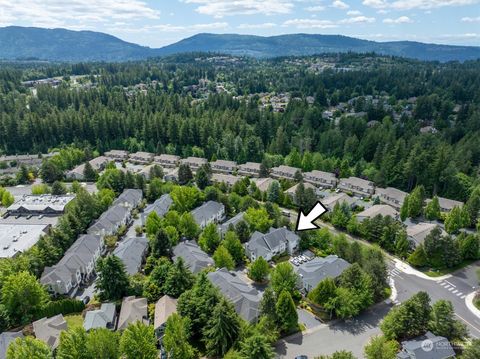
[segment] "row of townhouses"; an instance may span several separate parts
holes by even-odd
[[[79,286],[87,282],[91,278],[94,273],[96,261],[104,251],[104,237],[110,235],[116,234],[119,229],[124,225],[128,225],[131,220],[131,211],[138,206],[142,199],[142,190],[128,189],[123,192],[112,204],[94,223],[87,231],[87,234],[81,235],[75,242],[66,252],[60,261],[55,265],[50,267],[46,267],[41,277],[40,282],[48,288],[50,292],[62,295],[74,295]]]

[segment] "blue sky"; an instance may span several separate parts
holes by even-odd
[[[253,34],[265,36],[292,33],[340,34],[379,41],[404,40],[452,44],[480,45],[480,0],[0,0],[0,26],[15,25],[52,28],[61,27],[76,30],[90,30],[106,32],[131,42],[153,47],[163,46],[200,32]]]

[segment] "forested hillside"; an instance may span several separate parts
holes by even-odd
[[[3,65],[0,74],[0,150],[8,154],[43,152],[63,144],[88,144],[101,152],[114,148],[178,154],[185,157],[193,154],[239,161],[268,161],[270,165],[285,163],[308,170],[317,169],[337,172],[340,176],[357,175],[373,180],[379,185],[396,187],[408,191],[421,183],[429,193],[465,201],[478,180],[480,124],[480,61],[461,64],[438,64],[362,55],[329,56],[310,58],[290,58],[260,61],[242,58],[208,57],[199,54],[156,61],[123,64],[33,65]],[[58,87],[39,85],[29,89],[22,81],[57,76],[63,81]],[[276,112],[270,104],[262,106],[267,99],[273,103],[273,94],[288,94],[288,105]],[[87,75],[74,81],[73,75]]]

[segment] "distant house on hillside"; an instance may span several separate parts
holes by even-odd
[[[189,158],[182,159],[180,162],[189,166],[192,171],[194,172],[200,168],[203,165],[208,163],[207,159],[203,158],[195,157],[187,157]]]
[[[395,209],[400,210],[408,193],[405,192],[392,187],[382,188],[377,187],[375,191],[375,196],[378,197],[381,202],[389,205],[395,208]]]
[[[246,163],[238,166],[238,173],[241,175],[255,177],[259,177],[260,173],[260,169],[261,163],[248,162]]]
[[[180,157],[175,155],[163,154],[162,155],[156,156],[154,158],[154,163],[167,168],[172,168],[177,167],[180,161]]]
[[[217,160],[215,161],[210,163],[212,171],[212,172],[229,173],[233,173],[237,168],[237,164],[235,161],[221,160]]]
[[[153,161],[154,155],[153,153],[145,152],[140,152],[142,151],[130,154],[129,159],[131,162],[141,164],[148,164]]]
[[[379,215],[383,217],[389,216],[394,219],[398,219],[399,215],[398,211],[392,207],[388,205],[374,205],[370,207],[361,212],[356,215],[358,222],[362,222],[366,219],[371,219]]]
[[[446,213],[450,212],[454,207],[461,207],[465,204],[463,202],[449,199],[441,197],[438,197],[439,203],[440,208],[441,212]],[[428,198],[425,202],[428,204],[432,200]]]
[[[113,160],[118,161],[123,161],[128,159],[128,151],[118,150],[112,150],[104,153],[105,156]]]
[[[336,187],[338,181],[334,173],[332,173],[316,170],[312,170],[314,171],[304,173],[303,176],[305,182],[310,183],[314,185],[328,188],[332,188]]]
[[[271,176],[275,178],[280,178],[289,179],[291,180],[295,179],[295,175],[298,171],[299,172],[301,173],[301,169],[293,167],[282,165],[277,167],[273,167],[271,170]]]
[[[356,177],[351,177],[347,178],[341,178],[338,185],[339,189],[345,192],[351,192],[356,195],[369,197],[373,195],[375,191],[374,183],[368,180],[363,179]]]

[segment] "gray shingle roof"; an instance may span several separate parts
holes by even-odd
[[[115,303],[103,303],[100,309],[95,310],[86,312],[83,326],[86,331],[97,328],[109,328],[114,329],[116,312]]]
[[[148,324],[148,317],[147,298],[137,298],[133,296],[123,298],[122,305],[119,317],[117,329],[119,330],[123,330],[131,323],[138,321],[140,321]]]
[[[402,351],[396,357],[400,359],[445,359],[455,357],[455,353],[448,340],[444,337],[436,336],[430,332],[427,332],[424,336],[420,336],[409,341],[402,342]]]
[[[253,233],[249,241],[247,242],[246,247],[247,251],[254,254],[256,259],[261,256],[265,258],[267,253],[269,253],[276,248],[283,242],[288,243],[288,242],[297,241],[298,243],[299,237],[295,233],[287,229],[282,227],[283,228],[270,228],[269,232],[265,234],[257,231]]]
[[[318,283],[327,278],[336,278],[346,269],[351,265],[348,262],[335,255],[330,255],[324,258],[317,257],[294,268],[303,283],[304,288],[309,287],[312,289],[316,287]]]
[[[6,351],[8,348],[9,344],[17,338],[23,338],[24,336],[22,332],[5,332],[0,334],[0,359],[5,359],[6,357]]]
[[[170,207],[173,203],[173,201],[170,195],[171,194],[164,194],[159,198],[152,204],[148,205],[145,209],[143,213],[146,218],[150,213],[154,211],[161,217],[162,217],[169,211]]]
[[[183,241],[173,248],[173,259],[175,262],[178,257],[181,257],[185,263],[193,273],[197,273],[206,268],[214,265],[214,261],[199,247],[195,241]]]
[[[128,204],[129,207],[134,208],[132,207],[137,207],[143,197],[142,190],[138,189],[127,189],[123,191],[123,193],[119,195],[117,199],[113,202],[112,206],[114,206],[118,204],[123,205]]]
[[[218,226],[218,229],[220,233],[225,234],[228,230],[230,226],[230,225],[234,226],[243,220],[244,212],[240,212],[233,217]]]
[[[142,262],[148,248],[148,241],[146,237],[132,237],[124,240],[120,242],[113,252],[113,254],[119,258],[125,265],[126,271],[129,275],[132,275],[138,273],[141,267]]]
[[[191,211],[193,217],[197,224],[201,224],[203,221],[207,221],[216,216],[220,211],[224,210],[224,204],[214,201],[209,201]]]
[[[62,314],[57,315],[49,318],[43,318],[33,322],[33,328],[36,338],[44,342],[54,350],[59,344],[60,333],[65,330],[67,330],[67,323],[64,318]]]
[[[259,307],[261,299],[261,295],[255,288],[244,282],[237,276],[229,272],[224,268],[223,268],[213,272],[208,273],[208,277],[212,283],[214,285],[218,287],[222,294],[234,304],[235,309],[240,316],[247,321],[252,322],[259,316]]]

